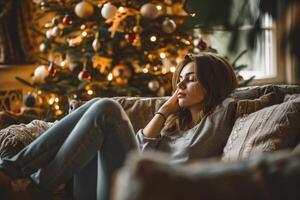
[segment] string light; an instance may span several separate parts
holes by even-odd
[[[146,73],[148,73],[149,70],[147,68],[143,68],[143,72]]]
[[[166,58],[166,53],[162,52],[161,51],[160,56],[162,59]]]
[[[174,73],[176,71],[176,67],[175,66],[171,66],[173,67],[170,67],[170,72]]]
[[[55,101],[55,99],[54,98],[50,98],[48,101],[48,102],[51,106]]]
[[[151,42],[155,42],[157,39],[157,37],[155,36],[151,36],[150,39]]]
[[[94,91],[93,90],[89,90],[88,89],[87,94],[90,95],[94,94]]]
[[[125,8],[123,7],[119,7],[118,11],[122,13],[126,12],[125,11]]]
[[[86,27],[86,25],[81,25],[80,28],[82,30],[84,30]]]
[[[108,81],[112,81],[113,80],[113,76],[112,73],[109,73],[107,77]]]
[[[162,10],[162,6],[160,5],[158,5],[156,6],[157,10]]]
[[[55,105],[55,109],[58,110],[60,109],[59,105]]]
[[[82,34],[83,37],[85,37],[89,34],[85,31],[83,31]]]
[[[56,103],[59,102],[59,98],[57,96],[54,100]]]

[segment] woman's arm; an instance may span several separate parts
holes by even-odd
[[[145,137],[151,138],[155,138],[159,137],[161,131],[167,118],[172,114],[178,111],[180,108],[178,104],[177,93],[178,90],[176,90],[172,96],[164,103],[152,119],[146,126],[143,130],[143,133]]]

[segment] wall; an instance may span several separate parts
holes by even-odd
[[[11,65],[7,66],[3,65],[0,65],[0,111],[5,110],[20,111],[20,109],[22,105],[24,95],[29,91],[33,89],[21,83],[15,79],[16,76],[20,77],[30,82],[31,78],[31,75],[34,70],[36,66],[34,65]]]

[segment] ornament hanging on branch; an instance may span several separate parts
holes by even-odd
[[[72,23],[71,17],[69,15],[65,15],[63,19],[62,18],[62,23],[65,25],[71,25]]]
[[[93,15],[94,11],[94,9],[93,5],[87,2],[84,1],[79,3],[75,6],[75,14],[80,18],[86,19],[87,18]]]
[[[56,68],[55,68],[53,63],[51,62],[47,70],[48,70],[50,76],[51,75],[53,78],[55,76],[57,71]]]
[[[148,87],[150,90],[155,92],[156,91],[160,88],[160,84],[158,80],[154,79],[150,81],[149,80]]]
[[[80,72],[79,71],[78,78],[80,81],[88,80],[91,80],[92,77],[90,72],[84,69]]]
[[[148,4],[144,4],[140,9],[140,12],[143,17],[150,19],[156,19],[160,14],[160,12],[155,4],[150,3],[146,3]]]
[[[49,73],[47,67],[43,65],[39,66],[35,69],[35,70],[33,74],[33,77],[32,78],[34,83],[40,84],[45,82],[45,80],[49,75]]]
[[[24,99],[24,105],[27,107],[33,107],[35,105],[36,101],[35,96],[31,94],[29,94],[25,96]]]
[[[174,32],[176,29],[176,23],[171,19],[165,19],[162,24],[162,28],[164,32],[169,33],[169,34]]]
[[[47,45],[45,43],[41,43],[39,47],[39,49],[41,53],[45,53],[47,50]]]
[[[92,45],[94,51],[99,51],[101,46],[101,45],[100,41],[98,37],[97,37],[93,40]]]
[[[125,33],[125,38],[127,41],[127,42],[132,44],[135,40],[136,38],[136,34],[134,33],[127,33],[126,35]]]
[[[101,14],[103,18],[108,19],[114,17],[117,11],[117,8],[113,5],[111,3],[108,3],[104,4],[104,5],[101,10]]]
[[[199,51],[203,51],[207,49],[208,47],[207,43],[201,38],[198,44],[197,43],[197,47],[201,50]]]
[[[132,76],[132,73],[129,67],[125,65],[120,64],[120,65],[115,66],[112,71],[112,74],[115,79],[115,82],[119,85],[127,85],[128,83],[129,78]]]

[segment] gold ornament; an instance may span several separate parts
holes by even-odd
[[[162,24],[162,28],[164,32],[169,33],[169,34],[174,32],[176,28],[176,23],[171,19],[165,19],[163,23]]]
[[[133,32],[137,33],[141,33],[143,30],[141,26],[134,26],[133,28]]]
[[[78,17],[83,18],[87,18],[93,15],[94,11],[94,9],[93,5],[87,2],[84,1],[79,3],[75,6],[75,12]]]
[[[125,65],[120,64],[120,65],[115,66],[112,71],[112,74],[115,79],[115,82],[119,85],[124,85],[128,84],[128,79],[131,77],[132,73],[129,67]]]

